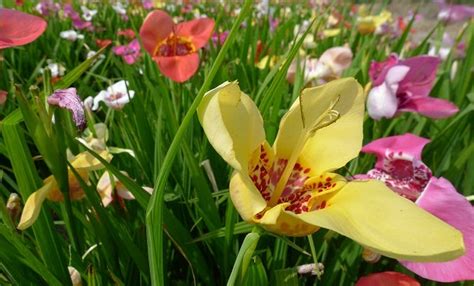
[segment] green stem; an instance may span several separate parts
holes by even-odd
[[[316,274],[319,280],[322,274],[322,273],[319,268],[319,264],[318,262],[316,250],[313,239],[312,235],[309,235],[307,236],[311,252],[313,258],[314,266],[315,264],[314,269],[316,270]]]
[[[247,269],[250,260],[256,247],[260,237],[260,235],[258,227],[254,227],[251,233],[248,233],[245,238],[240,249],[236,259],[231,273],[226,286],[234,286],[239,273],[241,273],[241,278],[243,278]]]
[[[239,16],[235,22],[228,37],[218,55],[211,69],[190,108],[186,114],[176,134],[164,159],[163,164],[155,181],[154,191],[147,208],[146,219],[147,231],[148,251],[152,285],[156,286],[160,285],[164,285],[164,279],[163,242],[163,202],[166,183],[174,160],[178,152],[186,131],[192,121],[197,108],[206,91],[207,92],[225,57],[229,48],[233,43],[242,22],[251,11],[252,4],[253,0],[246,0],[243,8]]]

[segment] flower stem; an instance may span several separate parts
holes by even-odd
[[[311,252],[313,258],[314,266],[314,271],[315,271],[318,278],[319,279],[321,278],[322,272],[320,269],[317,257],[317,255],[313,239],[312,235],[309,235],[307,236]]]

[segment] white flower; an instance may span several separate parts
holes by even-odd
[[[120,110],[134,97],[135,91],[131,90],[128,90],[127,85],[128,87],[128,81],[121,80],[109,87],[104,91],[101,91],[94,99],[92,109],[93,111],[97,110],[99,106],[99,102],[102,101],[108,106],[114,109]]]
[[[84,39],[84,35],[80,34],[73,30],[66,30],[68,31],[64,31],[60,32],[60,37],[67,40],[71,41],[75,41],[78,39]]]
[[[126,13],[126,9],[121,2],[119,2],[115,3],[112,7],[115,11],[117,13],[120,15],[125,15]]]
[[[58,63],[53,62],[50,60],[48,60],[47,63],[48,63],[47,68],[51,71],[51,75],[54,79],[54,77],[63,76],[66,70],[66,68],[62,65]],[[44,73],[44,69],[40,69],[40,73]]]
[[[89,51],[88,52],[86,58],[88,59],[96,55],[98,53],[95,51],[91,50]],[[98,56],[98,59],[104,59],[105,57],[106,56],[102,54]]]
[[[91,10],[89,9],[85,6],[81,6],[82,14],[83,12],[82,16],[85,21],[91,21],[93,17],[97,14],[97,10]]]

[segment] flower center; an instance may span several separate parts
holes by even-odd
[[[413,201],[417,199],[428,183],[433,174],[425,164],[411,156],[402,152],[391,152],[387,151],[385,155],[383,169],[374,169],[368,172],[369,177],[382,181],[390,188],[402,196]]]
[[[196,49],[194,45],[188,38],[172,34],[162,41],[157,45],[153,54],[155,56],[169,57],[178,56],[182,56],[190,54],[196,52]]]
[[[344,178],[338,175],[329,173],[315,177],[310,177],[311,168],[303,166],[300,162],[296,162],[293,167],[281,193],[278,197],[276,204],[289,203],[285,210],[293,212],[297,214],[304,212],[327,208],[328,193],[332,193],[340,188],[344,182]],[[282,176],[287,168],[289,161],[288,159],[279,159],[274,161],[273,154],[270,146],[265,142],[253,154],[253,159],[249,164],[249,175],[254,184],[268,204],[274,196],[274,192],[275,186],[281,182]],[[262,217],[265,211],[256,216],[257,218]]]

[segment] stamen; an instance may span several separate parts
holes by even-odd
[[[318,118],[310,129],[306,129],[305,126],[303,111],[303,108],[300,109],[303,122],[303,129],[298,141],[294,147],[293,151],[283,172],[280,179],[276,185],[268,204],[270,207],[276,205],[285,187],[300,154],[302,150],[308,139],[312,137],[315,133],[318,130],[328,126],[336,122],[340,117],[340,113],[336,110],[334,108],[340,100],[340,95],[338,95],[334,102],[332,102],[326,111]],[[301,101],[301,95],[300,98]]]

